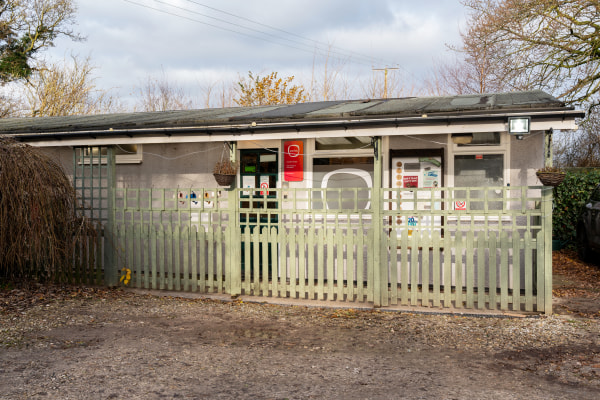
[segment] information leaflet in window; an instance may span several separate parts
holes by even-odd
[[[441,187],[442,173],[442,162],[439,156],[429,157],[393,157],[391,171],[393,188],[416,189],[434,188]],[[431,191],[424,190],[420,191],[400,191],[401,200],[397,203],[402,211],[418,210],[423,211],[441,209],[441,202],[431,201]],[[423,214],[408,215],[404,212],[396,217],[397,232],[407,228],[410,236],[413,231],[426,229],[429,231],[428,227],[441,226],[441,216],[434,216]],[[440,199],[442,191],[434,191],[434,197]],[[396,209],[396,201],[393,208]]]

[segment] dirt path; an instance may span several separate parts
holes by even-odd
[[[596,399],[600,397],[600,318],[597,295],[595,308],[577,309],[577,300],[593,298],[599,292],[600,282],[573,298],[573,288],[587,284],[586,273],[577,279],[567,273],[555,301],[561,315],[537,318],[483,318],[282,306],[252,303],[160,297],[124,291],[84,288],[38,288],[32,291],[17,289],[0,291],[0,399],[164,399],[182,398],[203,399],[391,399],[395,398],[450,399]]]

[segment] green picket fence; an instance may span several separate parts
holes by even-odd
[[[493,188],[478,191],[466,188],[404,189],[269,189],[267,194],[239,189],[116,189],[114,223],[108,230],[115,249],[113,274],[130,274],[128,285],[143,288],[249,295],[364,303],[384,306],[400,304],[410,306],[551,312],[551,192],[541,187]]]

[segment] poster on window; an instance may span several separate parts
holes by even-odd
[[[284,180],[288,182],[293,182],[302,181],[304,178],[304,172],[303,141],[286,141],[284,144]]]
[[[390,172],[392,176],[392,188],[413,189],[421,189],[441,187],[442,173],[442,162],[440,156],[431,156],[429,157],[393,157]],[[404,212],[397,217],[395,222],[398,227],[397,232],[400,233],[402,229],[408,229],[409,234],[418,229],[427,229],[427,227],[441,226],[441,217],[424,214],[406,215],[405,211],[416,210],[441,210],[441,202],[434,200],[441,197],[441,191],[434,192],[434,199],[431,198],[431,191],[404,190],[399,192],[401,198],[399,202],[394,202],[392,210],[399,208]],[[398,198],[394,191],[393,199]]]

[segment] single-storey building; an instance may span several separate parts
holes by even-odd
[[[141,286],[172,287],[193,290],[371,302],[377,306],[398,302],[426,306],[508,308],[549,312],[548,266],[551,212],[551,197],[536,178],[536,171],[551,159],[552,131],[576,129],[576,120],[585,114],[540,91],[506,93],[321,102],[214,109],[0,120],[0,134],[40,148],[58,160],[72,177],[87,209],[104,210],[104,222],[132,248],[105,278],[112,285],[122,268],[134,269],[132,281]],[[223,235],[223,250],[202,254],[200,244],[192,251],[151,247],[164,232],[158,232],[137,250],[137,229],[162,229],[168,224],[180,242],[194,235]],[[219,185],[212,174],[216,163],[231,160],[238,163],[233,183]],[[156,227],[156,212],[177,213],[177,218],[160,216]],[[190,269],[169,271],[168,264],[178,269],[184,258]]]

